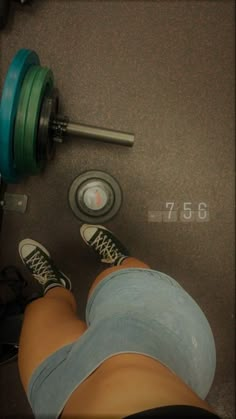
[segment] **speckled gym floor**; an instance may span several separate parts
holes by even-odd
[[[67,198],[68,189],[75,176],[86,170],[95,169],[107,171],[121,183],[124,195],[124,202],[119,214],[106,226],[116,231],[134,255],[150,264],[153,268],[167,273],[177,279],[196,300],[207,315],[215,336],[217,351],[217,372],[208,400],[223,418],[233,418],[234,370],[234,137],[234,1],[156,1],[152,2],[120,1],[34,1],[31,7],[16,7],[5,30],[1,32],[0,81],[1,87],[9,64],[17,49],[24,47],[37,50],[42,65],[51,67],[60,92],[61,110],[73,119],[83,123],[136,133],[133,149],[85,140],[71,139],[58,147],[56,157],[41,176],[31,178],[17,185],[9,185],[8,191],[25,194],[29,197],[28,209],[24,215],[10,212],[4,214],[1,236],[1,265],[16,264],[31,282],[20,262],[17,250],[18,242],[27,236],[40,241],[48,248],[65,273],[71,277],[79,306],[79,314],[83,317],[89,286],[100,269],[94,257],[82,242],[79,233],[80,222],[75,218],[68,205]],[[16,361],[0,368],[0,418],[9,416],[24,417],[32,414],[19,380]],[[184,222],[182,211],[190,206],[197,212],[199,203],[205,203],[208,211],[208,220]],[[176,219],[168,223],[168,212],[161,223],[156,214],[168,207],[169,202],[174,203]]]

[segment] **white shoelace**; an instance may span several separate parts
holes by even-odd
[[[117,258],[118,257],[123,255],[117,250],[115,243],[112,243],[112,240],[107,238],[109,237],[102,232],[100,232],[92,244],[93,245],[95,245],[95,250],[99,252],[102,257],[103,257],[102,262],[110,262],[110,263],[114,262]]]
[[[33,273],[34,278],[42,285],[46,284],[49,280],[58,280],[55,274],[48,261],[46,260],[45,259],[43,255],[42,256],[38,250],[27,262],[29,266],[29,268],[37,272]]]

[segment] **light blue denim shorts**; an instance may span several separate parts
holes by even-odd
[[[206,397],[212,384],[216,366],[216,353],[213,335],[208,322],[200,307],[196,303],[173,278],[163,273],[149,269],[129,268],[112,273],[95,287],[88,301],[86,309],[86,322],[89,328],[77,341],[63,347],[54,353],[35,369],[29,383],[27,395],[33,411],[36,418],[58,418],[71,394],[95,369],[111,356],[122,353],[132,353],[143,354],[161,362],[174,372],[202,398]]]

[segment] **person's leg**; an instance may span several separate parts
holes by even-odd
[[[121,251],[122,247],[113,233],[100,226],[84,226],[81,230],[81,234],[84,240],[97,254],[104,263],[117,265],[100,273],[90,290],[90,294],[98,284],[98,293],[94,292],[95,299],[90,298],[86,310],[86,316],[88,324],[99,324],[102,319],[115,321],[117,316],[119,322],[113,324],[110,331],[111,337],[113,332],[120,324],[124,333],[127,325],[137,315],[135,325],[142,327],[150,338],[144,340],[140,331],[133,335],[135,342],[135,355],[129,351],[133,343],[131,337],[135,327],[131,327],[127,337],[131,339],[131,344],[127,346],[127,353],[118,351],[104,362],[109,371],[112,367],[120,369],[120,365],[126,358],[128,363],[137,357],[147,358],[151,356],[150,343],[153,338],[154,357],[168,367],[186,383],[191,383],[191,387],[201,397],[206,397],[212,383],[215,371],[215,344],[211,329],[204,314],[195,302],[173,278],[159,272],[145,272],[148,266],[129,257],[126,251]],[[117,274],[117,279],[111,280],[107,285],[99,287],[98,282],[106,280],[107,276],[118,269],[125,269],[137,267],[126,274]],[[136,350],[139,344],[144,345],[141,349]],[[124,316],[119,324],[121,313]],[[163,315],[163,307],[167,308]],[[172,354],[171,349],[176,348]],[[150,342],[146,347],[145,342]],[[114,342],[114,336],[110,340]],[[156,347],[156,338],[158,343]]]
[[[34,370],[45,359],[61,347],[73,342],[79,338],[87,329],[86,323],[77,318],[76,311],[76,304],[75,299],[71,291],[71,285],[69,279],[60,271],[56,267],[46,249],[38,243],[28,239],[21,242],[19,248],[20,254],[23,262],[31,272],[36,280],[44,286],[44,297],[37,300],[28,305],[25,312],[23,325],[20,338],[19,353],[19,369],[22,382],[25,389]],[[90,290],[90,294],[95,286],[109,274],[114,271],[131,267],[144,268],[150,268],[146,264],[134,258],[127,256],[128,252],[117,239],[115,245],[109,236],[107,242],[105,235],[96,237],[96,247],[99,251],[104,263],[104,257],[109,265],[118,264],[103,271],[95,280]],[[108,234],[108,230],[104,229],[105,233]]]
[[[19,248],[21,257],[24,263],[29,269],[37,281],[44,286],[44,296],[34,301],[28,305],[25,311],[23,324],[20,338],[18,364],[21,379],[23,386],[26,392],[31,376],[35,368],[37,368],[43,360],[62,347],[75,341],[87,330],[86,324],[78,318],[76,311],[77,305],[74,297],[71,291],[71,284],[69,279],[61,272],[56,268],[48,252],[39,244],[30,240],[21,241]]]

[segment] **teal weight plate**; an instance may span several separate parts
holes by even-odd
[[[0,172],[4,181],[10,183],[16,183],[19,179],[19,175],[14,167],[13,144],[15,120],[23,81],[28,70],[33,65],[40,65],[39,56],[33,51],[25,49],[21,49],[17,53],[11,63],[4,83],[0,107]]]

